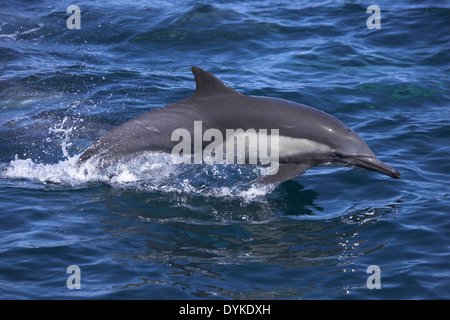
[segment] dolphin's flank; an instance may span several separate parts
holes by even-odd
[[[195,93],[189,98],[146,113],[122,124],[98,139],[79,157],[79,164],[89,161],[103,167],[124,159],[128,159],[147,151],[171,152],[178,142],[172,140],[172,135],[176,129],[182,129],[194,136],[194,122],[201,121],[203,130],[213,129],[226,136],[227,129],[242,130],[256,129],[275,130],[279,133],[279,167],[275,174],[267,175],[260,178],[258,183],[278,183],[294,178],[314,166],[346,166],[378,172],[394,178],[401,178],[399,172],[376,158],[375,154],[360,137],[343,123],[330,115],[314,108],[286,100],[264,97],[248,96],[235,91],[213,75],[197,67],[191,67],[196,83]]]

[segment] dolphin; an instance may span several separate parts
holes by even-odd
[[[95,160],[98,166],[103,167],[124,159],[128,159],[147,151],[153,151],[170,153],[178,142],[171,140],[173,131],[183,128],[195,135],[193,123],[200,120],[204,129],[215,128],[224,133],[228,129],[278,129],[279,137],[279,166],[275,174],[266,174],[256,181],[265,184],[272,184],[287,181],[300,175],[310,168],[316,166],[346,166],[378,172],[394,178],[401,178],[401,173],[376,158],[375,154],[361,138],[345,124],[327,113],[305,105],[281,99],[266,97],[244,95],[228,86],[212,74],[198,67],[191,67],[196,83],[196,90],[192,96],[183,100],[148,112],[130,120],[115,128],[98,139],[82,153],[78,160],[79,164]]]

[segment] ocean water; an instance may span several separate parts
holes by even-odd
[[[450,146],[450,2],[440,1],[161,1],[6,1],[0,3],[0,299],[424,299],[450,299]],[[75,160],[94,140],[128,119],[190,96],[195,88],[190,66],[205,68],[241,93],[282,98],[312,106],[333,115],[355,130],[381,159],[403,173],[400,181],[373,172],[344,168],[314,168],[298,178],[271,187],[254,184],[254,169],[244,166],[196,166],[182,167],[169,164],[165,155],[153,154],[138,160],[120,163],[106,171],[78,172]],[[380,29],[368,29],[366,22],[371,14],[365,11],[373,3],[380,7]],[[80,29],[69,29],[66,24],[70,4],[80,6]],[[69,289],[78,275],[80,289]],[[67,273],[68,266],[78,266],[80,272]],[[369,266],[376,265],[379,271],[371,274]]]

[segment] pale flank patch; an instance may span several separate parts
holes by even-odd
[[[280,145],[279,149],[280,157],[284,157],[304,154],[311,153],[326,153],[331,150],[329,146],[311,140],[300,138],[294,138],[283,136],[279,136],[279,145]]]

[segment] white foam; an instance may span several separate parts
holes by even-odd
[[[255,184],[254,180],[258,177],[256,167],[249,167],[237,169],[233,167],[212,165],[180,165],[172,163],[170,155],[161,153],[145,153],[130,160],[122,161],[103,169],[99,169],[89,161],[81,165],[77,163],[80,155],[68,156],[66,160],[61,160],[57,163],[49,164],[35,162],[31,159],[20,159],[16,157],[7,167],[2,177],[12,179],[28,179],[44,184],[56,184],[71,187],[79,187],[91,183],[103,183],[117,189],[132,189],[151,192],[155,191],[175,193],[187,193],[210,197],[217,197],[222,198],[226,197],[239,198],[245,202],[263,200],[265,195],[274,190],[275,186]]]

